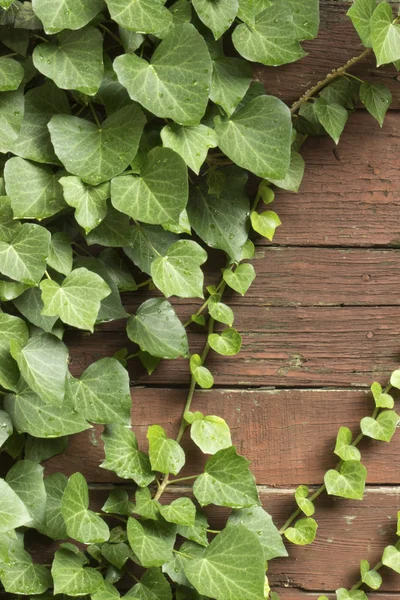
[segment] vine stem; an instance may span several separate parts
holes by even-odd
[[[381,560],[370,570],[377,572],[384,566],[382,560]],[[361,579],[351,588],[350,592],[355,591],[359,589],[363,584],[364,583]],[[400,547],[400,539],[395,545],[395,546],[398,550]]]

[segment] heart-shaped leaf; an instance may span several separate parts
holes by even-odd
[[[389,394],[383,391],[382,387],[378,382],[374,382],[370,389],[373,394],[375,402],[376,407],[381,408],[385,408],[392,409],[394,406],[394,401],[393,397]]]
[[[154,34],[167,29],[172,21],[172,14],[164,6],[166,0],[138,0],[128,3],[124,0],[106,0],[107,5],[110,12],[111,18],[124,28],[132,32],[150,33]]]
[[[251,264],[246,263],[240,265],[233,271],[230,269],[223,269],[223,278],[226,283],[233,289],[237,292],[244,296],[248,290],[254,280],[256,276],[254,268]]]
[[[382,584],[382,578],[380,574],[375,569],[370,569],[370,563],[366,560],[361,560],[360,565],[361,578],[362,582],[372,589],[375,590],[379,589]]]
[[[216,40],[220,38],[223,34],[232,24],[238,12],[238,0],[219,0],[217,3],[212,0],[193,0],[193,6],[202,22],[212,31]]]
[[[367,436],[373,439],[388,442],[390,442],[396,430],[396,428],[400,418],[393,410],[386,410],[381,412],[380,412],[376,419],[369,417],[364,417],[360,423],[362,433]]]
[[[130,517],[128,520],[127,530],[129,543],[133,551],[138,558],[143,566],[148,568],[155,567],[159,567],[173,558],[172,552],[176,537],[176,526],[165,521],[146,520],[138,521]]]
[[[154,474],[151,469],[149,459],[145,454],[138,449],[138,444],[134,432],[125,426],[121,425],[107,425],[102,436],[105,452],[105,459],[100,466],[105,469],[115,471],[118,476],[127,479],[133,479],[137,485],[144,487],[150,484],[154,479]]]
[[[11,58],[4,57],[0,57],[0,92],[11,91],[16,90],[19,86],[23,79],[24,75],[24,70],[21,64],[17,61]]]
[[[214,130],[204,125],[192,126],[181,126],[176,124],[172,124],[164,127],[161,132],[161,136],[164,146],[173,150],[181,156],[189,167],[197,174],[199,175],[200,169],[206,158],[209,149],[217,146],[218,140]]]
[[[93,568],[86,566],[89,561],[84,554],[78,551],[76,553],[65,548],[56,551],[52,566],[51,572],[54,584],[54,594],[65,594],[73,596],[89,594],[92,594],[104,585],[104,581],[100,572]]]
[[[208,416],[204,416],[200,414],[201,416],[195,418],[191,425],[190,432],[191,438],[204,454],[215,454],[220,450],[228,448],[232,445],[230,430],[225,420],[220,417],[212,415]]]
[[[10,341],[15,339],[20,346],[24,346],[27,342],[29,337],[29,331],[25,322],[20,318],[1,312],[0,315],[0,385],[6,389],[15,390],[19,379],[19,370],[17,365],[10,352]]]
[[[399,60],[400,56],[400,25],[393,18],[392,6],[385,1],[377,6],[371,18],[371,33],[372,45],[376,58],[378,67],[385,64]]]
[[[276,213],[272,211],[266,211],[260,214],[255,211],[251,212],[251,223],[254,230],[261,235],[271,241],[272,241],[275,234],[276,229],[281,223],[280,219]]]
[[[183,450],[179,444],[174,440],[167,437],[166,433],[163,428],[157,425],[154,425],[148,428],[147,436],[149,443],[149,453],[151,466],[154,471],[159,471],[166,474],[172,473],[176,476],[185,464],[185,455]]]
[[[351,430],[346,427],[340,427],[338,433],[334,452],[341,460],[346,461],[352,460],[356,461],[360,461],[361,457],[361,453],[356,447],[352,445],[353,438]]]
[[[375,0],[355,0],[347,13],[351,20],[362,42],[365,47],[371,47],[372,45],[371,18],[377,6]]]
[[[251,68],[248,62],[239,58],[235,58],[222,56],[218,56],[213,61],[213,71],[210,92],[210,99],[215,103],[221,106],[229,117],[230,117],[238,105],[245,95],[250,85],[252,76]]]
[[[99,225],[105,219],[107,212],[107,200],[110,196],[110,184],[106,182],[96,186],[91,186],[82,181],[79,177],[71,176],[61,177],[59,181],[63,188],[63,192],[64,198],[68,205],[75,208],[75,218],[79,225],[84,228],[86,233],[88,233]]]
[[[272,517],[261,507],[254,507],[245,509],[233,510],[228,520],[227,525],[237,526],[239,524],[243,525],[248,529],[256,534],[263,549],[265,560],[268,561],[278,557],[287,557],[288,553],[282,540],[282,537],[274,523]]]
[[[319,97],[314,104],[314,111],[319,121],[326,131],[338,145],[341,135],[348,119],[348,112],[344,107],[336,103],[330,104],[323,98]]]
[[[65,29],[72,30],[77,30],[82,28],[90,22],[102,9],[104,5],[103,0],[86,0],[82,3],[77,3],[73,0],[32,0],[32,6],[35,13],[43,23],[44,30],[48,34],[54,34]]]
[[[382,559],[382,563],[386,566],[395,571],[395,572],[400,574],[400,551],[394,546],[387,546],[384,551]]]
[[[198,354],[193,354],[190,359],[190,367],[192,375],[199,386],[205,389],[208,389],[212,387],[214,383],[214,379],[211,373],[207,368],[203,366],[203,362],[201,358]]]
[[[295,499],[297,504],[300,509],[307,517],[311,517],[315,512],[315,508],[313,502],[308,498],[309,494],[309,490],[308,490],[307,486],[302,485],[297,487],[295,493]]]
[[[188,498],[182,497],[171,502],[171,504],[163,506],[159,509],[161,514],[166,521],[180,525],[187,526],[192,526],[195,524],[196,508],[193,502]]]
[[[379,84],[371,84],[364,81],[360,88],[360,99],[371,115],[374,116],[382,128],[386,113],[390,106],[392,99],[392,95],[389,89],[385,85]]]
[[[351,460],[343,463],[339,471],[333,470],[329,470],[325,475],[324,479],[328,494],[356,500],[362,500],[364,492],[367,473],[366,469],[359,461]]]
[[[24,113],[24,97],[21,90],[1,93],[0,98],[0,152],[5,153],[12,151],[13,146],[19,135]]]
[[[294,527],[288,527],[284,532],[285,537],[291,542],[296,545],[307,545],[312,543],[315,539],[318,526],[317,522],[312,518],[307,517],[299,520],[295,523]]]
[[[242,342],[242,338],[239,332],[232,328],[224,330],[220,335],[215,333],[208,336],[208,342],[212,349],[216,352],[225,356],[233,356],[239,353],[241,348]]]

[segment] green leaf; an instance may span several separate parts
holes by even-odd
[[[101,549],[101,553],[104,558],[118,569],[122,569],[127,560],[133,557],[132,552],[126,543],[121,542],[116,544],[107,543],[102,545]]]
[[[202,22],[212,31],[216,40],[220,38],[224,33],[232,24],[238,12],[238,0],[217,0],[216,2],[212,0],[193,0],[193,6]]]
[[[12,152],[20,157],[42,163],[60,164],[52,146],[49,131],[47,127],[49,121],[54,114],[70,114],[70,109],[68,99],[65,93],[50,81],[48,81],[43,85],[32,89],[27,92],[25,96],[25,111],[19,135],[12,147]]]
[[[160,471],[160,473],[177,475],[185,463],[185,454],[182,448],[175,440],[168,438],[164,429],[157,425],[153,425],[148,428],[147,437],[149,441],[149,453],[151,466],[154,471]]]
[[[284,534],[287,539],[294,544],[299,545],[307,545],[312,543],[315,539],[318,526],[317,522],[312,518],[304,518],[299,520],[295,523],[294,527],[290,527],[285,530]]]
[[[193,376],[196,382],[201,388],[208,389],[212,387],[214,383],[214,379],[211,373],[207,368],[203,366],[203,362],[201,357],[197,354],[191,356],[190,361],[190,369]]]
[[[276,229],[281,223],[280,219],[276,213],[272,211],[266,211],[260,214],[255,211],[251,212],[251,223],[254,230],[261,235],[271,241],[273,240],[275,233]]]
[[[400,369],[393,371],[392,375],[391,373],[390,383],[392,386],[398,389],[400,389]]]
[[[186,538],[204,547],[208,546],[208,539],[207,535],[208,524],[207,519],[203,513],[197,510],[194,525],[190,527],[178,525],[177,530],[178,535]]]
[[[17,362],[22,375],[29,386],[44,402],[58,406],[60,406],[64,400],[67,370],[68,349],[64,343],[55,336],[48,333],[43,333],[30,338],[27,343],[23,346],[14,339],[10,342],[11,353],[13,357]]]
[[[380,412],[376,419],[369,417],[364,417],[360,423],[362,433],[367,436],[373,439],[388,442],[390,442],[396,430],[396,428],[400,418],[393,410],[386,410],[381,412]]]
[[[329,104],[339,104],[346,108],[351,110],[355,108],[358,103],[359,99],[360,82],[355,79],[351,79],[344,77],[339,77],[320,91],[320,96],[324,98]]]
[[[343,463],[339,472],[335,470],[329,470],[325,475],[324,479],[328,494],[362,501],[367,473],[366,469],[359,461],[351,460]]]
[[[392,396],[382,390],[382,386],[378,383],[374,382],[370,388],[374,398],[376,407],[381,408],[385,408],[392,409],[394,406],[394,400]]]
[[[154,53],[150,62],[133,54],[127,54],[117,57],[114,63],[114,68],[121,83],[126,87],[131,98],[138,102],[156,116],[163,118],[169,118],[181,125],[198,125],[206,110],[211,79],[212,64],[204,39],[191,24],[186,23],[174,27],[161,42]]]
[[[334,452],[341,460],[346,461],[360,461],[361,457],[361,453],[356,447],[352,445],[353,438],[351,430],[346,427],[340,427],[338,433]]]
[[[35,48],[32,55],[34,65],[38,71],[55,82],[58,88],[69,90],[75,90],[91,96],[95,95],[100,86],[104,72],[102,51],[103,41],[101,33],[93,27],[89,27],[75,31],[62,31],[57,38],[57,43],[38,44]]]
[[[151,568],[146,571],[139,581],[126,595],[126,597],[141,600],[172,600],[172,593],[170,585],[159,569],[155,568]]]
[[[278,557],[286,557],[288,554],[282,540],[282,536],[274,524],[271,516],[261,507],[252,507],[233,511],[228,520],[227,525],[232,526],[243,525],[258,536],[258,540],[263,548],[265,561],[268,561]]]
[[[185,526],[193,527],[195,523],[196,512],[196,508],[192,501],[188,498],[182,497],[171,502],[171,504],[160,507],[160,512],[162,516],[166,521],[180,525]]]
[[[6,389],[14,390],[17,385],[19,377],[19,371],[17,365],[11,355],[10,350],[10,344],[11,340],[15,340],[22,346],[26,345],[29,335],[28,328],[23,319],[0,312],[0,385]]]
[[[68,205],[76,209],[74,216],[79,225],[85,229],[86,234],[96,228],[104,219],[107,213],[107,200],[110,196],[110,185],[108,181],[97,186],[91,186],[82,181],[79,177],[73,176],[61,177],[59,181],[63,188],[64,199]]]
[[[93,332],[93,327],[97,317],[100,307],[100,302],[109,295],[111,291],[109,287],[100,276],[85,268],[77,268],[72,271],[64,280],[61,285],[53,280],[45,280],[41,282],[40,287],[42,291],[42,298],[44,305],[43,315],[48,316],[57,316],[65,323],[81,329],[86,329]]]
[[[132,514],[133,510],[133,503],[129,501],[129,496],[126,490],[116,487],[110,493],[105,503],[102,508],[102,511],[112,514],[116,514],[128,516]]]
[[[75,597],[93,593],[100,589],[103,585],[103,578],[100,572],[93,568],[86,567],[88,560],[81,552],[75,553],[68,549],[63,548],[57,551],[56,550],[51,571],[54,583],[54,594],[65,594]]]
[[[191,240],[180,240],[168,248],[166,255],[155,258],[151,266],[151,273],[154,283],[163,293],[167,298],[173,295],[185,298],[191,298],[195,297],[204,298],[203,290],[204,278],[200,265],[204,264],[208,257],[207,252],[200,247],[197,243]]]
[[[138,353],[138,357],[144,367],[149,375],[151,375],[155,370],[160,362],[161,358],[151,356],[150,354],[144,351],[140,350]]]
[[[308,488],[304,485],[300,485],[295,491],[295,499],[297,504],[300,509],[307,517],[311,517],[315,512],[315,508],[313,502],[308,498],[309,494]]]
[[[270,6],[271,2],[270,0],[239,0],[239,5],[238,18],[243,21],[251,27],[254,27],[255,21],[255,17],[260,13]]]
[[[115,248],[126,246],[130,243],[131,233],[130,220],[128,216],[121,213],[116,210],[111,206],[108,206],[106,218],[99,225],[86,236],[86,241],[88,245],[98,244],[104,246]]]
[[[387,2],[383,2],[376,7],[371,19],[372,46],[376,57],[378,67],[384,64],[394,62],[400,59],[400,25],[394,22],[392,8]]]
[[[254,27],[249,27],[244,24],[237,26],[232,36],[233,43],[237,51],[245,58],[250,61],[272,66],[282,65],[296,61],[303,57],[305,53],[298,42],[297,34],[293,18],[286,5],[279,0],[273,0],[267,8],[255,17]]]
[[[104,5],[103,0],[85,0],[85,2],[77,4],[74,0],[32,0],[32,6],[35,13],[43,23],[44,29],[47,34],[55,34],[64,29],[73,30],[80,29],[89,23],[102,9]]]
[[[78,411],[89,421],[96,423],[130,424],[131,399],[128,373],[118,360],[106,357],[92,363],[84,372],[79,379],[72,378],[68,380],[68,394]]]
[[[337,590],[336,589],[336,594],[337,600],[367,600],[367,598],[366,594],[362,591],[358,590],[352,591],[347,591],[346,589],[342,588]]]
[[[365,81],[360,88],[360,99],[369,112],[374,116],[382,128],[386,113],[390,106],[392,99],[392,95],[389,89],[385,85],[379,84],[371,84]],[[399,49],[400,47],[400,41],[399,43]]]
[[[110,248],[105,248],[97,257],[98,260],[107,271],[109,277],[118,288],[119,292],[134,291],[138,290],[137,285],[131,273],[131,269],[126,260],[119,255],[118,252]]]
[[[25,458],[34,462],[41,463],[56,455],[61,454],[68,448],[68,437],[60,437],[56,439],[40,439],[28,435],[26,439],[25,448]]]
[[[57,320],[57,317],[47,317],[42,315],[42,313],[44,306],[42,301],[40,288],[36,287],[27,290],[15,300],[13,303],[22,315],[32,324],[42,329],[47,333],[51,333]]]
[[[100,466],[105,469],[113,471],[120,477],[127,479],[133,479],[139,486],[144,487],[150,484],[154,479],[148,456],[139,450],[137,441],[134,432],[130,429],[122,425],[117,425],[107,425],[102,436],[105,452],[105,459]]]
[[[52,235],[48,259],[47,261],[49,266],[58,272],[67,275],[72,271],[73,255],[70,236],[63,232],[58,232]]]
[[[0,301],[5,302],[10,301],[20,296],[29,286],[25,284],[20,283],[11,281],[4,281],[0,280]]]
[[[202,557],[196,557],[186,562],[184,568],[185,574],[191,583],[200,594],[222,600],[230,598],[239,598],[243,600],[258,600],[264,597],[265,567],[264,552],[257,538],[256,534],[240,524],[234,527],[228,527],[217,536],[213,540],[207,548]]]
[[[152,496],[149,488],[145,487],[145,488],[137,490],[135,498],[136,503],[133,509],[133,513],[137,514],[146,519],[158,520],[159,518],[160,503],[157,501],[152,499]]]
[[[183,126],[173,123],[164,127],[161,132],[162,141],[164,146],[171,149],[180,155],[188,166],[198,175],[201,167],[207,156],[209,148],[215,148],[218,144],[218,139],[213,129],[204,125],[192,126]]]
[[[204,454],[214,454],[220,450],[228,448],[232,445],[230,430],[225,420],[217,416],[212,415],[208,416],[204,416],[199,413],[200,416],[195,418],[191,425],[190,434],[191,438]]]
[[[66,539],[67,535],[65,524],[61,512],[61,505],[63,494],[68,482],[67,477],[61,473],[54,473],[46,478],[44,483],[47,496],[46,502],[45,525],[43,533],[55,540]]]
[[[1,575],[1,580],[5,591],[9,593],[32,595],[39,595],[46,591],[52,584],[51,576],[49,571],[45,566],[34,564],[31,556],[22,548],[14,553],[14,561],[4,565]]]
[[[382,563],[386,566],[395,571],[395,572],[400,574],[400,551],[394,546],[387,546],[384,551],[382,559]]]
[[[223,269],[223,279],[230,287],[243,296],[245,295],[255,278],[256,277],[254,268],[250,263],[240,264],[233,272],[231,269]]]
[[[215,333],[208,335],[208,342],[212,349],[216,352],[225,356],[233,356],[239,353],[241,348],[242,342],[242,338],[239,332],[232,328],[224,330],[220,335]]]
[[[11,203],[10,199],[6,196],[0,196],[0,241],[8,242],[14,235],[18,230],[21,224],[21,223],[14,218],[13,212],[11,207]]]
[[[155,34],[169,27],[172,21],[172,15],[164,6],[165,0],[138,0],[128,3],[124,0],[106,0],[107,5],[112,19],[120,25],[130,31]]]
[[[129,318],[127,326],[127,332],[129,339],[138,344],[141,349],[156,357],[171,359],[177,358],[181,356],[187,357],[189,353],[187,335],[183,326],[170,303],[166,300],[158,298],[152,298],[140,305],[135,314]]]
[[[24,75],[24,70],[21,64],[15,60],[11,58],[4,57],[0,57],[0,92],[11,91],[16,90],[19,86],[23,79]]]
[[[167,148],[155,148],[149,152],[141,169],[140,176],[130,175],[123,175],[112,180],[111,185],[111,198],[114,208],[128,215],[132,218],[150,224],[161,224],[167,222],[173,222],[179,219],[180,214],[187,204],[188,194],[187,168],[183,159],[175,152]]]
[[[212,318],[221,323],[223,323],[231,327],[234,321],[234,314],[232,309],[227,305],[221,302],[221,297],[219,294],[215,294],[210,297],[208,305],[208,309],[210,314]]]
[[[222,107],[228,116],[230,117],[238,105],[245,95],[250,85],[252,77],[252,70],[250,65],[247,61],[237,58],[218,56],[213,62],[213,71],[210,92],[210,99],[216,104]]]
[[[31,516],[27,508],[23,502],[8,483],[4,479],[0,479],[0,533],[8,532],[16,528],[29,524],[31,521]]]
[[[292,151],[289,170],[285,178],[281,179],[270,179],[271,183],[279,188],[297,193],[298,192],[303,179],[305,168],[305,163],[303,158],[298,152]],[[281,223],[278,217],[279,224]],[[276,223],[276,217],[275,220]]]
[[[290,164],[291,124],[290,112],[286,105],[275,97],[262,95],[253,99],[229,118],[216,117],[214,121],[220,149],[237,165],[249,170],[260,177],[267,178],[281,179],[285,177],[289,169]]]
[[[0,98],[0,152],[5,153],[12,151],[14,144],[18,137],[23,119],[24,113],[24,97],[21,90],[14,91],[1,93]]]
[[[104,579],[103,587],[91,595],[91,600],[119,600],[120,594],[118,590],[108,581]]]
[[[46,498],[46,493],[43,478],[43,467],[34,462],[27,460],[20,460],[9,470],[6,477],[6,481],[25,506],[30,516],[30,522],[26,524],[39,530],[43,529],[45,522]]]
[[[377,6],[376,0],[355,0],[347,13],[351,20],[362,42],[365,47],[372,47],[371,24],[371,18]]]
[[[286,0],[286,3],[292,14],[296,31],[296,39],[301,40],[310,40],[315,38],[318,34],[320,21],[319,14],[319,0]]]
[[[93,544],[102,543],[108,540],[110,535],[108,527],[102,518],[90,510],[88,510],[89,504],[89,498],[88,487],[85,478],[79,473],[75,473],[69,479],[62,498],[61,511],[65,523],[68,536],[84,544]]]
[[[260,503],[254,477],[249,469],[249,462],[243,457],[237,454],[236,447],[232,447],[220,450],[208,460],[205,466],[205,472],[197,478],[194,484],[193,492],[202,507],[211,503],[220,506],[226,506],[234,508],[243,508],[261,505]]]
[[[10,415],[6,412],[4,410],[0,410],[0,448],[4,444],[7,439],[12,435],[13,431],[13,426]]]
[[[338,104],[329,104],[325,99],[320,97],[316,101],[314,104],[314,111],[319,121],[331,138],[338,144],[341,135],[348,119],[348,112],[344,107]]]
[[[56,115],[52,117],[48,125],[52,141],[57,155],[69,173],[77,176],[90,185],[97,185],[121,174],[135,157],[145,122],[144,114],[137,105],[129,105],[115,112],[102,123],[100,127],[93,123],[80,118],[67,115]]]
[[[140,522],[132,518],[128,518],[127,530],[129,543],[134,553],[139,558],[141,565],[148,568],[153,567],[159,567],[171,560],[173,556],[172,551],[174,546],[176,535],[176,526],[165,521],[143,520]]]
[[[370,563],[366,560],[361,560],[360,565],[360,569],[362,582],[372,589],[375,590],[379,589],[382,584],[382,578],[380,574],[376,570],[372,569],[370,571]]]
[[[41,21],[37,18],[32,8],[31,2],[25,1],[20,7],[15,17],[14,26],[16,30],[17,35],[20,35],[20,31],[24,29],[40,29],[42,25]]]
[[[62,190],[57,177],[50,167],[33,164],[19,157],[13,157],[7,161],[4,172],[7,195],[11,198],[11,203],[15,218],[24,218],[41,220],[47,217],[53,216],[65,207]]]
[[[157,256],[156,252],[164,256],[170,246],[179,239],[177,235],[165,230],[161,227],[148,225],[137,224],[131,228],[130,238],[124,249],[125,254],[145,273],[151,274],[151,265]]]

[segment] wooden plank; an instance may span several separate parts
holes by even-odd
[[[291,387],[368,386],[376,379],[386,381],[391,371],[397,367],[399,362],[398,343],[400,332],[399,307],[324,307],[288,308],[256,306],[251,310],[244,306],[235,308],[235,325],[243,337],[242,351],[235,357],[227,358],[211,352],[208,364],[215,377],[216,384],[224,387],[241,386],[257,387],[268,386]],[[88,336],[80,332],[68,332],[65,337],[71,353],[71,372],[76,375],[94,361],[104,356],[111,356],[122,347],[134,348],[125,334],[125,321],[112,323],[94,335]],[[131,377],[135,383],[157,385],[186,385],[188,380],[188,367],[186,359],[180,359],[173,361],[162,361],[151,377],[146,375],[136,359],[128,363]],[[205,342],[205,333],[195,332],[189,335],[191,352],[200,352]],[[188,316],[193,312],[192,307],[179,304],[179,314]]]
[[[278,486],[321,483],[326,471],[337,464],[337,458],[333,453],[337,431],[343,425],[350,427],[358,436],[360,419],[372,413],[374,404],[369,392],[362,390],[212,390],[197,392],[192,406],[205,414],[216,414],[227,420],[232,432],[232,439],[239,452],[251,461],[251,468],[258,483]],[[149,425],[157,423],[166,429],[170,437],[177,434],[187,390],[133,388],[132,393],[132,427],[136,434],[141,448],[147,450],[146,432]],[[71,437],[67,451],[46,462],[47,473],[61,471],[68,475],[80,470],[91,483],[124,482],[112,473],[99,467],[104,457],[101,435],[103,427],[99,427]],[[368,483],[373,484],[400,483],[400,472],[397,458],[400,452],[400,432],[394,438],[390,444],[368,440],[360,446],[368,472]],[[186,433],[184,444],[188,466],[181,475],[199,474],[203,469],[205,458]]]
[[[349,59],[360,54],[363,50],[359,38],[346,14],[347,10],[351,5],[351,1],[320,0],[321,14],[321,25],[317,39],[301,44],[309,54],[295,63],[276,68],[259,65],[255,66],[254,71],[255,78],[263,82],[268,93],[279,96],[284,101],[291,104],[334,69],[344,65]],[[356,65],[351,72],[374,83],[383,83],[391,89],[393,96],[393,108],[400,108],[400,89],[398,85],[399,77],[397,71],[390,65],[377,69],[375,60],[372,54],[368,58]]]

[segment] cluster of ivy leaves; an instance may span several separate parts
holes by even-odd
[[[240,352],[241,334],[233,328],[234,312],[222,299],[226,286],[244,296],[256,276],[250,261],[254,254],[253,233],[272,239],[280,221],[276,212],[258,208],[274,201],[274,187],[297,192],[305,169],[299,150],[308,135],[330,135],[337,143],[350,113],[360,100],[381,126],[392,97],[383,85],[358,80],[342,71],[291,109],[252,80],[252,61],[272,67],[301,59],[305,54],[300,42],[316,37],[319,24],[319,0],[59,0],[0,0],[0,450],[15,461],[0,483],[0,581],[7,594],[89,596],[94,600],[119,599],[118,582],[129,572],[137,580],[126,596],[137,600],[178,599],[254,600],[277,596],[268,588],[266,562],[287,555],[281,534],[295,544],[311,543],[315,536],[314,506],[304,485],[296,491],[296,500],[305,517],[280,532],[262,506],[248,462],[233,447],[229,427],[222,418],[189,410],[194,388],[212,388],[213,376],[204,363],[209,350],[230,357]],[[148,427],[148,453],[142,451],[130,426],[131,400],[127,362],[136,357],[151,374],[162,359],[190,358],[191,388],[177,441],[156,424]],[[82,474],[43,476],[42,462],[67,448],[67,437],[102,424],[105,457],[101,466],[136,485],[136,491],[115,487],[98,513],[89,509],[89,488]],[[134,357],[125,350],[91,364],[78,379],[69,374],[68,349],[62,338],[67,327],[93,332],[95,325],[125,318],[127,338],[138,345]],[[378,65],[400,61],[400,28],[388,2],[356,0],[349,13],[364,46],[375,53]],[[361,498],[366,474],[347,429],[340,429],[335,452],[341,460],[340,468],[325,475],[328,494]],[[180,497],[165,505],[159,502],[171,476],[178,476],[186,461],[180,441],[185,429],[202,452],[209,455],[203,472],[194,478],[193,497]],[[388,441],[398,420],[384,391],[374,387],[379,412],[362,421],[363,434]],[[30,528],[59,543],[50,567],[36,563],[24,547],[24,535]],[[227,259],[220,284],[204,288],[203,268],[211,248],[221,251]],[[200,298],[203,306],[184,324],[178,317],[169,297]],[[202,508],[209,505],[233,509],[223,531],[211,531]],[[191,354],[186,330],[193,323],[209,327],[203,354]],[[148,287],[151,296],[131,315],[126,313],[120,294]],[[248,198],[248,174],[261,178],[255,198]]]

